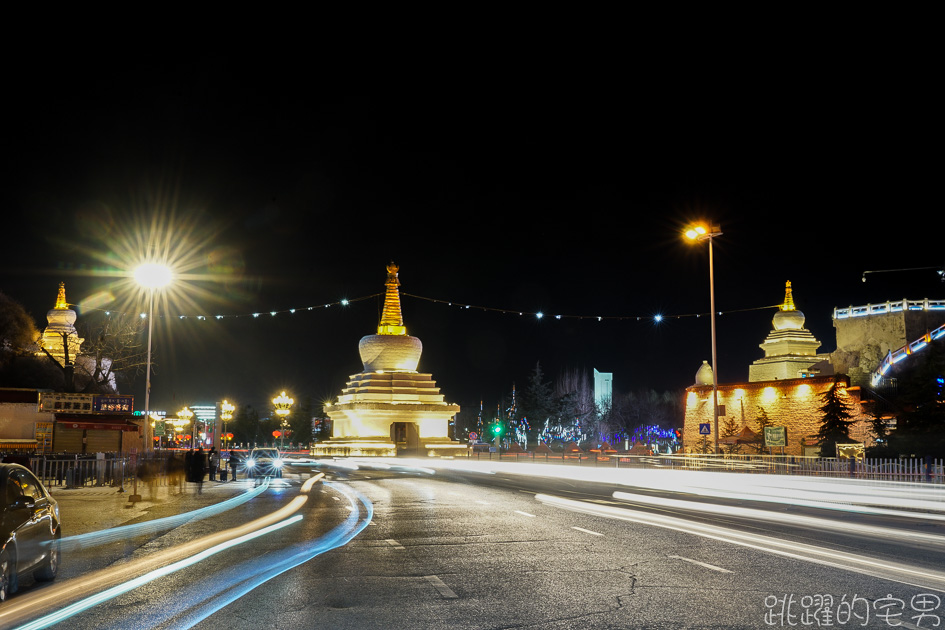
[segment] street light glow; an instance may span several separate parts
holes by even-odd
[[[137,283],[145,288],[152,289],[156,289],[164,287],[171,283],[173,279],[173,273],[171,269],[165,265],[158,263],[144,263],[135,268],[133,274]]]

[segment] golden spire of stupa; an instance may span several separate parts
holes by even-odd
[[[69,306],[66,300],[64,282],[61,282],[59,288],[57,299],[54,308],[56,310],[68,310]]]
[[[381,320],[377,330],[378,335],[406,335],[406,329],[403,323],[400,304],[399,291],[398,266],[392,262],[387,266],[386,295]]]
[[[787,280],[786,287],[785,302],[779,307],[781,311],[795,311],[796,309],[793,299],[792,293],[791,282]]]

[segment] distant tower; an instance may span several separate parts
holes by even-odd
[[[800,378],[818,372],[814,366],[826,359],[816,353],[821,344],[804,326],[806,317],[794,304],[791,282],[787,281],[784,301],[772,319],[773,329],[765,340],[759,347],[765,351],[765,357],[754,362],[749,368],[749,382],[754,382]]]
[[[593,370],[594,382],[595,402],[598,408],[602,410],[610,407],[613,393],[613,374],[600,372],[596,368]]]
[[[44,349],[58,361],[63,367],[67,362],[75,364],[83,339],[79,337],[74,324],[78,315],[70,307],[66,300],[64,285],[61,281],[55,305],[47,314],[48,324],[38,342],[40,349],[35,353],[39,356],[45,356]]]

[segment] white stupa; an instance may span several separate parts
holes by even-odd
[[[800,378],[811,374],[814,366],[824,359],[817,354],[820,343],[805,326],[805,314],[796,308],[793,299],[791,282],[787,281],[785,300],[773,318],[773,329],[760,347],[765,353],[765,357],[754,362],[749,368],[749,382],[767,381]]]
[[[466,454],[466,445],[449,438],[449,422],[460,410],[459,405],[447,403],[430,374],[417,372],[423,345],[418,338],[408,336],[402,318],[399,296],[398,267],[392,263],[387,268],[386,294],[381,320],[376,334],[363,337],[358,346],[364,371],[351,376],[335,402],[326,406],[326,413],[332,421],[332,439],[313,446],[312,455],[392,456],[397,454],[426,455]]]
[[[57,299],[54,307],[47,312],[47,320],[48,324],[37,343],[40,349],[35,353],[39,356],[45,356],[44,350],[51,355],[63,366],[76,363],[79,352],[84,339],[79,337],[75,325],[77,314],[70,307],[66,300],[64,283],[60,283]]]

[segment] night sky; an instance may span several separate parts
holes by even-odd
[[[338,82],[314,72],[216,55],[189,61],[69,59],[52,68],[21,67],[10,78],[17,97],[7,143],[0,290],[27,307],[42,328],[62,280],[81,317],[96,308],[140,313],[144,302],[113,272],[127,267],[149,234],[160,233],[186,273],[159,303],[154,336],[153,409],[167,409],[228,399],[262,408],[281,390],[319,402],[337,396],[348,375],[361,371],[357,341],[377,328],[387,262],[399,264],[405,325],[425,346],[419,370],[432,373],[450,402],[492,408],[514,383],[521,387],[537,361],[550,380],[566,369],[612,371],[616,390],[680,389],[692,384],[697,367],[710,356],[708,247],[684,243],[682,227],[704,217],[722,226],[714,246],[720,381],[746,380],[788,280],[823,353],[835,349],[832,309],[878,301],[945,297],[945,286],[934,269],[945,263],[940,231],[939,168],[926,158],[926,100],[914,90],[867,98],[858,80],[834,81],[827,71],[802,73],[775,66],[765,78],[732,75],[723,80],[700,78],[697,70],[625,81],[614,68],[506,67],[400,80]],[[144,377],[129,391],[143,407]],[[902,270],[872,274],[862,283],[864,270]]]

